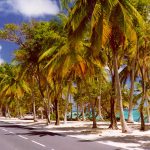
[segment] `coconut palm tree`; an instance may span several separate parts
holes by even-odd
[[[33,21],[28,24],[25,24],[25,23],[20,26],[11,24],[10,25],[6,25],[5,27],[0,33],[1,38],[6,39],[4,40],[12,41],[19,45],[19,49],[15,52],[15,58],[17,62],[17,63],[21,64],[22,68],[24,68],[23,74],[28,74],[29,77],[30,75],[31,83],[35,83],[38,85],[40,94],[43,101],[48,122],[49,123],[50,123],[50,119],[48,119],[48,113],[46,112],[50,112],[47,109],[50,107],[47,107],[47,98],[48,96],[45,91],[46,91],[48,83],[47,78],[47,74],[44,74],[43,69],[42,63],[39,63],[39,58],[42,52],[46,49],[50,48],[53,43],[58,40],[61,36],[61,32],[57,33],[57,29],[60,28],[59,23],[54,21],[49,22],[37,22]],[[34,97],[34,92],[32,92],[32,97]]]
[[[150,59],[149,54],[149,46],[150,48],[149,37],[150,39],[149,35],[150,29],[149,31],[148,25],[146,29],[145,27],[145,31],[144,34],[140,36],[140,38],[138,42],[140,43],[139,48],[139,52],[138,50],[139,56],[139,57],[138,61],[140,73],[142,86],[142,98],[140,106],[140,110],[141,122],[141,130],[145,130],[145,125],[143,112],[144,106],[145,101],[146,101],[147,96],[147,92],[149,85],[148,87],[148,82],[149,74],[147,77],[147,73],[149,69],[149,63]]]
[[[0,83],[1,90],[1,94],[0,95],[4,97],[10,97],[11,99],[12,95],[17,101],[16,101],[17,103],[18,115],[20,118],[22,115],[20,107],[21,107],[20,102],[20,101],[24,94],[26,91],[26,93],[30,93],[30,89],[28,83],[26,82],[22,76],[20,76],[20,67],[18,66],[10,65],[6,64],[2,67],[4,67],[4,71],[1,75],[0,73],[1,78],[3,75],[3,77]]]
[[[122,132],[126,132],[127,130],[123,114],[122,101],[120,85],[119,77],[118,72],[118,63],[117,61],[119,53],[117,52],[121,45],[124,45],[125,39],[126,36],[125,31],[127,31],[127,26],[130,30],[132,25],[133,18],[135,18],[141,21],[141,17],[134,7],[131,5],[130,1],[124,1],[126,0],[120,1],[121,0],[111,1],[112,0],[102,1],[94,0],[80,1],[76,0],[74,6],[71,11],[70,15],[70,19],[67,26],[69,29],[69,38],[72,44],[76,42],[82,38],[83,36],[88,26],[88,24],[90,24],[91,30],[91,48],[93,57],[96,57],[102,49],[105,43],[107,38],[111,35],[110,42],[113,54],[114,69],[115,73],[115,77],[117,92],[117,98],[120,103],[120,108],[122,127]]]

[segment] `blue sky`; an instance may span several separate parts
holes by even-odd
[[[3,28],[5,24],[11,23],[20,24],[23,22],[28,22],[32,19],[41,20],[49,20],[53,17],[59,13],[59,9],[58,4],[59,6],[58,0],[0,0],[0,29],[2,29]],[[13,58],[13,51],[18,48],[16,44],[0,40],[0,64],[4,62],[6,62],[10,63]]]

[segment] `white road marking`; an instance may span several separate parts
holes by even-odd
[[[46,146],[33,140],[31,140],[32,142],[39,145],[43,147],[47,147]]]
[[[10,131],[9,133],[13,134],[15,133]]]
[[[3,129],[1,130],[6,131],[7,131],[9,130]]]
[[[56,149],[52,149],[50,150],[54,150]]]
[[[23,137],[25,136],[17,135],[20,137],[27,140],[29,138]]]

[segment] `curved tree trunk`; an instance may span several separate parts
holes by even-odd
[[[129,132],[129,129],[125,121],[123,109],[122,98],[121,89],[119,77],[118,69],[118,65],[117,54],[115,50],[113,54],[114,66],[114,70],[115,78],[117,93],[117,99],[119,103],[120,114],[120,118],[122,130],[123,133]]]

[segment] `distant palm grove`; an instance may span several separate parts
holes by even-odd
[[[145,130],[145,116],[147,116],[147,121],[150,122],[150,5],[149,0],[60,0],[60,13],[54,19],[47,22],[33,20],[29,23],[22,23],[21,25],[11,24],[6,24],[4,28],[0,30],[0,39],[12,42],[18,44],[18,49],[14,51],[14,58],[10,64],[4,63],[0,65],[0,101],[1,115],[9,117],[23,117],[26,113],[33,112],[35,122],[37,118],[47,118],[47,124],[51,124],[51,120],[56,120],[56,125],[60,125],[60,120],[68,121],[66,120],[91,120],[93,123],[93,128],[97,128],[97,121],[106,120],[110,120],[110,124],[109,128],[118,129],[117,121],[120,120],[123,133],[130,131],[126,122],[134,122],[132,111],[135,105],[140,114],[141,130]],[[124,108],[128,109],[128,119],[125,121],[124,112]],[[74,119],[73,104],[76,111],[76,116]],[[117,118],[117,113],[120,116]]]

